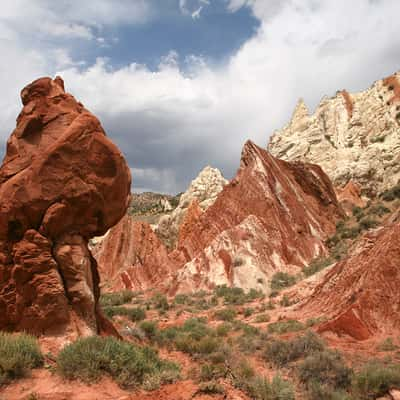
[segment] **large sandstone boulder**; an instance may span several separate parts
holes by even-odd
[[[332,184],[319,166],[299,162],[291,163],[276,159],[267,152],[249,141],[245,145],[242,152],[241,166],[236,176],[223,190],[212,205],[203,213],[195,217],[191,227],[185,226],[185,235],[181,238],[178,249],[185,257],[187,262],[178,272],[173,290],[187,292],[222,284],[241,287],[245,289],[255,288],[268,292],[270,279],[275,272],[280,271],[296,273],[311,260],[326,253],[325,242],[326,238],[335,231],[335,223],[344,213],[339,205]]]
[[[88,249],[88,241],[91,237],[102,235],[122,218],[128,206],[131,179],[129,169],[121,153],[107,137],[99,121],[69,94],[65,93],[62,79],[41,78],[24,88],[21,93],[23,108],[17,119],[17,126],[8,141],[6,154],[0,172],[0,330],[22,330],[35,333],[59,333],[71,329],[80,334],[88,334],[97,332],[106,326],[96,303],[99,297],[99,278],[96,262]]]
[[[400,72],[391,77],[375,82],[371,88],[363,92],[351,94],[345,91],[338,92],[333,98],[324,98],[317,108],[314,114],[310,115],[303,101],[299,102],[289,124],[282,129],[275,132],[269,141],[268,149],[275,157],[290,161],[299,160],[319,164],[337,187],[344,187],[350,180],[360,186],[364,195],[372,197],[397,184],[400,179]]]
[[[228,182],[222,175],[218,169],[207,166],[200,173],[191,183],[187,191],[181,196],[178,206],[170,215],[166,215],[161,218],[156,229],[157,234],[167,246],[168,248],[173,249],[177,243],[180,226],[187,212],[189,207],[194,200],[197,202],[201,210],[205,210],[214,203],[219,193]]]

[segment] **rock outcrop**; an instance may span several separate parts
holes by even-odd
[[[22,330],[38,334],[45,333],[61,333],[71,329],[81,334],[89,334],[103,330],[108,327],[97,305],[99,294],[99,277],[96,262],[88,249],[88,241],[91,237],[102,235],[122,218],[128,206],[131,180],[129,168],[119,150],[107,137],[99,121],[69,94],[65,93],[62,79],[41,78],[24,88],[21,93],[23,108],[17,119],[17,126],[8,141],[6,154],[0,172],[0,330]]]
[[[291,122],[281,130],[275,132],[270,139],[268,146],[269,151],[276,157],[290,161],[299,160],[315,163],[321,166],[336,186],[343,187],[351,180],[361,187],[363,194],[372,197],[397,184],[400,179],[400,72],[390,77],[376,82],[371,88],[363,92],[352,94],[345,91],[338,92],[335,97],[323,99],[312,116],[310,115],[303,101],[299,102],[293,115]]]
[[[368,232],[353,250],[348,258],[336,264],[324,277],[322,282],[315,288],[310,297],[299,308],[299,314],[309,316],[322,316],[329,321],[320,326],[319,331],[332,331],[340,335],[345,334],[359,340],[367,339],[371,336],[380,333],[385,335],[398,334],[400,327],[400,293],[398,289],[400,282],[400,222],[372,231]]]
[[[168,248],[173,249],[176,245],[178,238],[180,226],[192,201],[196,200],[201,210],[205,210],[214,203],[219,193],[228,182],[222,175],[218,169],[207,166],[200,173],[191,183],[188,189],[181,197],[178,206],[170,215],[166,215],[161,218],[156,229],[157,234],[167,246]]]
[[[326,250],[324,240],[335,231],[335,221],[344,214],[337,201],[333,186],[319,166],[299,162],[291,163],[276,159],[267,152],[249,141],[245,145],[242,152],[241,165],[236,177],[224,188],[213,205],[197,218],[179,245],[178,250],[183,253],[187,261],[184,267],[179,270],[174,291],[190,291],[201,288],[209,288],[219,284],[241,287],[245,289],[257,288],[268,292],[270,278],[277,271],[297,272],[313,258],[325,254]]]
[[[161,289],[166,282],[173,274],[176,270],[176,263],[169,257],[167,249],[154,232],[148,223],[136,221],[130,216],[126,215],[118,224],[111,229],[103,240],[93,248],[93,252],[99,266],[100,273],[105,285],[104,289],[113,291],[122,289],[143,290],[157,287]]]

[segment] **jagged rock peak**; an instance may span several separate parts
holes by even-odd
[[[204,211],[214,203],[219,193],[228,182],[217,168],[213,168],[210,166],[206,166],[192,182],[186,192],[182,194],[178,206],[172,213],[161,218],[158,226],[155,231],[158,235],[169,248],[175,247],[178,237],[179,229],[182,222],[191,203],[196,200],[201,210]]]
[[[320,165],[338,187],[343,187],[351,180],[360,186],[363,193],[371,197],[395,185],[400,179],[400,75],[397,73],[387,78],[376,82],[370,88],[362,92],[350,94],[345,90],[339,91],[333,98],[324,98],[316,109],[315,113],[309,116],[301,112],[302,106],[298,105],[290,123],[280,130],[275,131],[268,144],[269,151],[275,156],[289,161],[298,160],[312,162]]]

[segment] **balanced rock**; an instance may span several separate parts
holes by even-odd
[[[17,126],[8,141],[6,154],[0,172],[0,330],[22,330],[38,334],[64,332],[70,328],[81,334],[90,334],[104,329],[105,323],[98,307],[99,289],[99,277],[96,262],[88,249],[88,241],[91,237],[102,235],[122,218],[128,206],[131,180],[129,169],[120,151],[107,137],[98,119],[71,95],[65,92],[62,79],[41,78],[24,88],[21,93],[23,108],[17,119]]]
[[[363,92],[351,94],[346,91],[340,91],[332,98],[324,98],[317,108],[314,114],[310,115],[302,99],[296,108],[290,123],[282,129],[275,132],[269,141],[268,148],[273,155],[279,158],[290,161],[299,160],[319,164],[328,175],[335,185],[342,188],[350,181],[360,186],[364,195],[372,197],[397,184],[400,178],[400,72],[385,79],[375,82],[371,88]]]

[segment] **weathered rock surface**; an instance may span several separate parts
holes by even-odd
[[[102,279],[106,284],[105,290],[109,289],[116,290],[124,289],[141,290],[157,287],[161,289],[166,282],[176,270],[176,263],[169,257],[167,249],[154,232],[148,223],[135,221],[131,216],[126,215],[120,222],[109,231],[107,235],[93,250],[94,255],[97,260]]]
[[[0,172],[0,329],[11,330],[23,330],[39,334],[64,331],[72,327],[81,334],[97,332],[107,326],[97,306],[99,294],[99,279],[96,262],[86,246],[90,237],[102,235],[122,218],[127,209],[131,182],[129,169],[121,153],[106,136],[98,120],[69,94],[65,93],[62,79],[41,78],[22,90],[21,96],[24,107],[17,119],[17,126],[8,141],[6,154]]]
[[[342,188],[336,188],[336,192],[338,200],[348,215],[352,214],[353,207],[360,207],[362,208],[366,206],[367,202],[362,196],[360,187],[356,184],[350,181]]]
[[[188,189],[181,197],[177,208],[169,215],[165,215],[160,220],[156,232],[157,234],[170,249],[174,248],[177,242],[179,233],[179,228],[189,207],[193,200],[196,200],[201,210],[205,210],[214,203],[219,193],[228,182],[222,175],[218,169],[207,166],[200,173],[191,183]]]
[[[344,334],[349,335],[359,340],[364,340],[377,333],[383,333],[388,336],[400,330],[400,293],[398,289],[400,280],[400,223],[396,223],[367,233],[352,252],[348,258],[338,263],[324,276],[323,280],[315,289],[307,300],[299,306],[298,312],[303,315],[323,316],[329,320],[320,327],[320,331],[332,331],[340,335]]]
[[[326,252],[324,240],[335,231],[335,221],[343,215],[332,186],[328,178],[318,166],[299,162],[291,163],[276,159],[267,152],[249,141],[245,145],[242,152],[241,165],[236,177],[224,188],[213,205],[208,208],[196,221],[180,243],[178,249],[186,256],[187,263],[178,273],[174,290],[181,291],[190,291],[201,288],[209,288],[219,284],[238,286],[246,289],[255,288],[268,291],[270,278],[277,271],[297,272],[312,259]]]
[[[345,91],[338,92],[335,97],[323,99],[312,116],[310,115],[303,101],[299,102],[289,124],[281,130],[275,132],[270,139],[268,146],[269,151],[276,157],[289,161],[300,160],[315,163],[321,166],[336,186],[343,187],[351,180],[361,187],[363,194],[372,196],[394,186],[400,179],[400,72],[392,76],[374,83],[370,89],[359,93],[351,94]]]

